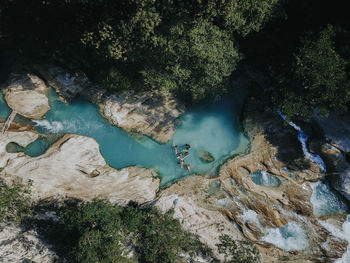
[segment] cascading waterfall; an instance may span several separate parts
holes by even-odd
[[[288,124],[294,128],[298,133],[298,139],[300,142],[302,146],[303,154],[304,152],[305,157],[316,163],[320,168],[322,173],[324,173],[326,172],[326,168],[325,164],[320,156],[312,153],[308,151],[307,144],[308,136],[304,133],[302,129],[294,123],[290,121],[288,121]],[[286,121],[287,121],[286,116],[282,114],[283,113],[279,110],[276,112]]]

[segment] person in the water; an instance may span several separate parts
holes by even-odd
[[[186,169],[187,169],[190,173],[191,169],[189,164],[185,164]]]
[[[177,145],[173,145],[174,150],[176,155],[178,154],[177,147]]]
[[[184,159],[188,157],[189,156],[189,152],[187,150],[184,155]]]
[[[184,160],[184,158],[182,158],[183,154],[182,152],[178,152],[178,157],[177,158],[179,159],[181,166],[181,168],[183,168]]]
[[[190,145],[189,144],[185,144],[185,149],[188,151],[190,149]]]

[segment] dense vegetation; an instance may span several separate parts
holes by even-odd
[[[31,192],[30,190],[31,182],[28,182],[28,184],[23,183],[21,180],[17,179],[7,182],[0,177],[0,223],[5,221],[8,222],[14,221],[19,222],[23,219],[31,215],[31,200],[30,196]]]
[[[60,219],[51,223],[45,232],[48,238],[52,238],[52,243],[56,244],[61,255],[64,255],[73,262],[127,262],[127,250],[133,247],[135,256],[142,262],[181,262],[183,253],[191,255],[202,252],[206,254],[206,248],[189,233],[183,230],[178,220],[173,219],[171,212],[163,214],[154,208],[149,208],[141,209],[133,206],[121,207],[102,200],[95,200],[87,203],[77,202],[66,202],[59,209],[57,213]]]
[[[112,90],[133,90],[162,89],[173,93],[187,103],[199,101],[208,97],[222,94],[227,88],[228,79],[238,68],[246,69],[245,65],[251,66],[262,73],[266,79],[263,87],[256,91],[259,95],[268,89],[273,89],[267,96],[273,99],[274,106],[281,109],[289,118],[296,117],[309,118],[315,108],[320,114],[326,114],[330,110],[347,111],[350,99],[349,88],[349,70],[350,46],[349,21],[346,10],[342,2],[330,3],[313,0],[252,0],[248,1],[226,0],[219,1],[209,0],[204,1],[142,0],[103,1],[81,0],[30,0],[3,0],[0,5],[0,44],[2,55],[10,50],[20,57],[46,60],[53,57],[71,62],[87,73],[91,79]]]
[[[144,89],[159,88],[172,92],[188,102],[197,101],[207,97],[221,94],[225,89],[228,78],[235,69],[242,58],[238,45],[239,39],[246,37],[250,32],[259,31],[269,19],[279,13],[279,0],[264,0],[244,1],[228,0],[218,1],[210,0],[206,1],[140,0],[115,1],[111,0],[99,1],[91,0],[33,0],[29,1],[13,0],[5,0],[0,4],[1,32],[3,43],[18,51],[21,55],[36,57],[45,55],[68,59],[74,61],[94,79],[102,82],[104,86],[115,89]]]
[[[298,117],[305,119],[309,119],[315,109],[320,114],[325,115],[331,110],[336,110],[340,112],[348,112],[350,100],[349,75],[350,43],[350,22],[343,2],[339,1],[332,3],[314,0],[306,1],[300,0],[284,1],[283,8],[286,14],[286,19],[272,22],[257,34],[251,34],[242,46],[246,55],[246,64],[264,73],[265,80],[262,88],[255,91],[260,95],[265,91],[264,95],[271,97],[276,108],[280,108],[289,118]],[[259,44],[259,49],[254,48]]]

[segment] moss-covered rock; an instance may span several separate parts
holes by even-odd
[[[199,154],[201,161],[206,163],[210,163],[214,161],[215,159],[211,153],[207,151],[203,150],[201,150]]]

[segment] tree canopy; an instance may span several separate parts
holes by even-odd
[[[347,61],[339,55],[335,48],[334,38],[336,33],[333,26],[329,25],[324,29],[315,38],[311,32],[302,39],[302,45],[295,56],[295,60],[293,70],[293,81],[286,83],[287,87],[283,87],[281,91],[285,93],[282,105],[282,110],[286,113],[288,117],[293,117],[296,113],[304,118],[311,118],[313,110],[317,110],[319,114],[323,115],[327,114],[330,109],[347,110],[347,105],[350,101],[350,96],[349,77],[346,69]]]
[[[0,3],[1,32],[6,36],[3,42],[33,57],[44,56],[49,57],[56,56],[77,62],[89,75],[93,80],[101,82],[102,86],[114,89],[135,89],[140,86],[144,89],[163,89],[173,93],[187,102],[199,101],[210,96],[216,96],[224,92],[227,80],[242,58],[237,40],[246,37],[249,33],[259,31],[272,18],[280,14],[280,0],[262,0],[246,1],[228,0],[216,1],[212,0],[202,1],[195,0],[185,1],[161,0],[124,0],[120,1],[108,0],[103,1],[87,0],[33,0],[29,2],[20,0],[7,1]]]

